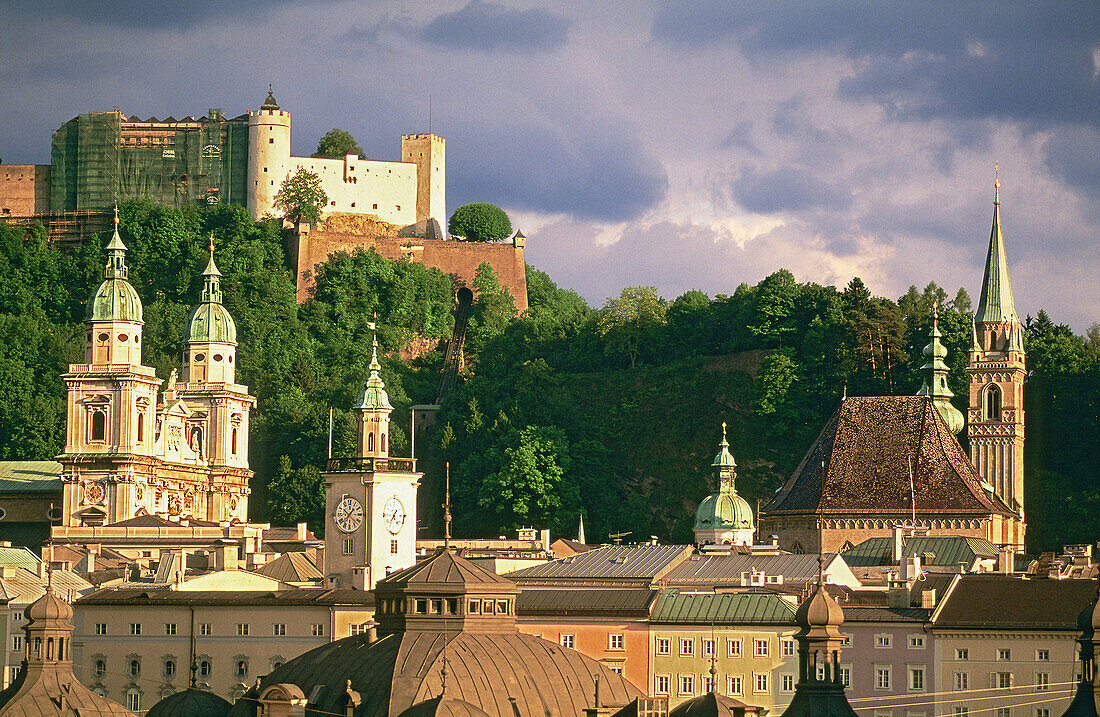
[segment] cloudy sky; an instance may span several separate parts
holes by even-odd
[[[528,260],[597,305],[626,285],[655,285],[670,299],[691,288],[723,294],[785,266],[801,280],[842,285],[857,274],[877,293],[896,298],[911,284],[967,288],[977,300],[991,217],[994,161],[1001,166],[1002,216],[1018,311],[1033,314],[1041,307],[1079,332],[1100,318],[1100,13],[1094,0],[1074,2],[732,2],[728,0],[538,4],[519,1],[337,2],[326,0],[186,0],[151,4],[116,0],[6,0],[0,53],[0,155],[6,163],[48,163],[50,133],[77,113],[118,107],[128,114],[182,117],[219,106],[232,116],[260,105],[270,81],[283,108],[293,113],[293,151],[308,155],[323,132],[335,126],[351,130],[371,159],[398,159],[400,133],[427,131],[432,96],[432,129],[447,138],[448,207],[484,200],[502,205],[528,237]]]

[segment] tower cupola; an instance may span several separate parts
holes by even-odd
[[[736,462],[729,450],[729,444],[726,437],[726,425],[723,421],[720,447],[711,467],[716,469],[719,489],[702,500],[697,510],[694,530],[697,545],[714,544],[751,545],[755,534],[753,513],[747,501],[738,494],[735,486],[736,476]]]
[[[380,375],[380,365],[377,352],[378,344],[375,336],[372,347],[372,358],[369,366],[370,374],[358,401],[353,408],[359,415],[357,456],[361,458],[384,458],[388,456],[389,416],[393,409],[389,401],[384,382]]]
[[[923,380],[922,387],[917,395],[926,396],[932,399],[937,411],[954,434],[959,434],[964,427],[965,419],[962,413],[950,402],[954,395],[948,386],[947,379],[949,370],[944,360],[947,355],[947,350],[940,341],[942,334],[938,328],[938,312],[934,309],[932,326],[930,334],[930,342],[923,350],[925,362],[921,369]]]
[[[187,382],[233,383],[235,379],[236,328],[234,320],[222,303],[221,274],[215,263],[213,239],[211,234],[209,246],[209,259],[203,274],[204,280],[200,303],[190,313],[185,323],[184,336],[184,375]]]
[[[115,206],[113,234],[106,248],[108,258],[104,272],[104,279],[89,297],[85,320],[87,326],[85,357],[86,363],[99,365],[108,364],[140,365],[140,347],[143,310],[141,301],[135,289],[128,281],[128,270],[125,259],[127,249],[120,237],[118,210]]]

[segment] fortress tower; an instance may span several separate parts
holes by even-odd
[[[999,214],[999,180],[995,185],[993,220],[980,299],[974,318],[972,344],[968,369],[970,384],[968,419],[968,434],[971,459],[979,475],[1020,518],[1009,526],[1013,534],[1001,536],[1000,542],[1022,545],[1024,538],[1024,426],[1023,387],[1025,375],[1025,359],[1021,323],[1015,310]]]
[[[402,162],[415,164],[417,168],[416,205],[416,219],[417,233],[428,239],[443,239],[446,235],[448,217],[446,212],[445,191],[445,139],[434,134],[407,134],[402,136]]]
[[[257,219],[269,213],[274,214],[274,200],[282,182],[288,174],[290,167],[290,143],[291,117],[289,112],[281,111],[269,86],[269,93],[260,110],[248,112],[248,156],[246,194],[248,211]]]

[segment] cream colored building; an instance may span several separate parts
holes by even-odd
[[[190,685],[193,665],[195,685],[233,701],[260,677],[307,650],[365,630],[373,617],[373,595],[364,591],[305,588],[252,590],[228,589],[223,585],[207,590],[134,587],[101,589],[75,602],[74,670],[79,679],[98,693],[141,710]]]

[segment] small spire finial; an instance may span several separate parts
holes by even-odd
[[[214,236],[212,230],[209,237],[209,241],[208,250],[212,258],[214,251]]]
[[[721,425],[722,429],[723,442],[724,441],[726,440],[727,427],[727,424],[724,420]]]
[[[995,204],[999,204],[999,190],[1000,186],[999,177],[999,162],[995,162],[995,181],[994,185],[995,189]]]
[[[118,206],[119,205],[115,204],[114,209],[114,216],[113,221],[116,231],[119,224],[119,211]]]
[[[269,84],[269,94],[272,94],[273,92],[273,86],[270,82]]]

